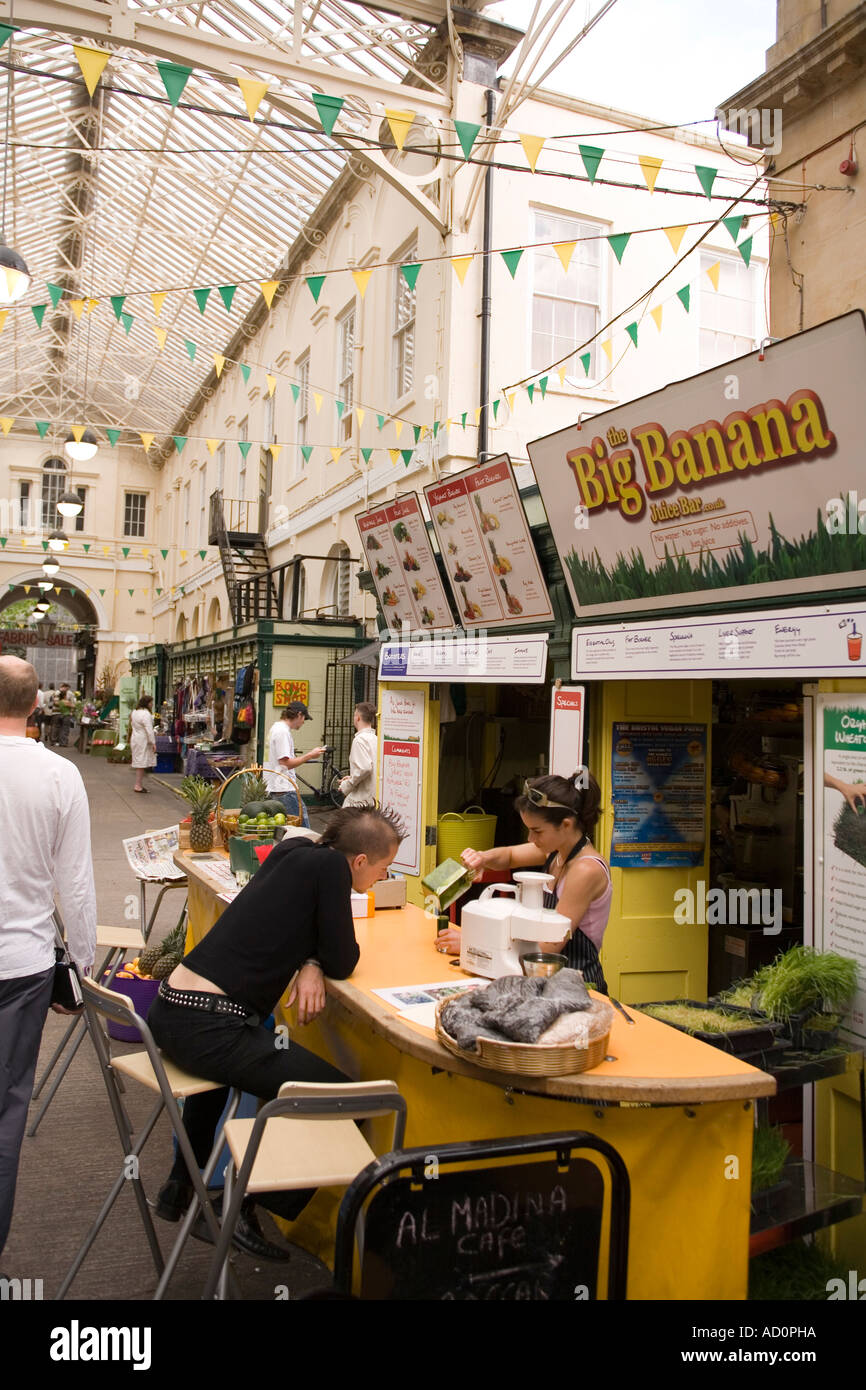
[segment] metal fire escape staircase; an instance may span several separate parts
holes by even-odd
[[[262,499],[253,502],[234,499],[224,499],[221,491],[217,490],[210,496],[209,527],[209,544],[218,546],[234,625],[279,616],[278,594],[273,580],[271,563],[261,526],[262,514]],[[252,529],[253,520],[259,529]]]

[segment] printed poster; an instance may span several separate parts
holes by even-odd
[[[391,631],[405,627],[418,632],[453,628],[454,620],[440,577],[417,494],[413,493],[398,498],[393,502],[356,517],[365,558],[375,586],[381,610]]]
[[[705,849],[706,769],[707,725],[697,724],[614,722],[613,727],[612,766],[612,798],[614,817],[610,862],[621,867],[692,867],[703,863]]]
[[[411,875],[419,875],[421,870],[422,784],[422,753],[426,704],[426,690],[394,690],[382,689],[381,694],[381,709],[379,751],[379,789],[380,805],[398,814],[406,830],[391,868]]]
[[[508,455],[503,456],[424,489],[439,547],[463,626],[493,627],[553,619],[553,613]]]
[[[309,680],[274,679],[273,688],[273,703],[275,707],[285,707],[294,702],[299,701],[308,706],[309,700]]]
[[[816,949],[836,952],[858,962],[859,985],[845,1028],[861,1041],[866,1040],[866,695],[861,694],[816,696],[819,719],[818,747],[821,751],[823,792],[815,798],[824,822],[815,837]]]

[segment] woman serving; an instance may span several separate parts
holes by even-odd
[[[569,967],[581,970],[587,983],[602,993],[608,993],[599,954],[610,911],[612,888],[609,866],[592,845],[591,838],[600,814],[600,791],[596,780],[583,768],[571,779],[554,776],[538,777],[524,782],[523,794],[514,802],[529,835],[526,843],[480,851],[465,849],[460,858],[469,868],[508,871],[541,867],[556,878],[552,890],[545,894],[544,903],[570,919],[573,928],[564,940],[543,944],[538,949],[566,954]],[[460,953],[461,931],[455,927],[442,932],[436,945],[441,952]]]

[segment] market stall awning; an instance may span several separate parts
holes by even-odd
[[[378,640],[352,651],[342,658],[338,658],[337,664],[345,664],[368,667],[377,670],[379,666],[379,655],[382,643]]]

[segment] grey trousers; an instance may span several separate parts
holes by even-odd
[[[11,1223],[20,1152],[34,1080],[42,1033],[50,1001],[54,973],[53,968],[38,974],[0,981],[0,1254],[4,1247]]]

